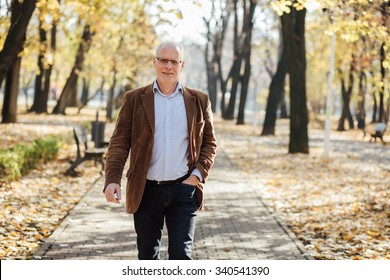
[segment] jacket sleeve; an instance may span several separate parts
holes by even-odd
[[[131,92],[124,93],[125,94],[123,103],[118,115],[114,131],[109,143],[106,159],[105,176],[105,182],[103,192],[107,186],[111,183],[116,183],[121,184],[122,173],[130,151],[131,145],[132,120],[133,108],[132,100],[131,96]]]
[[[207,95],[204,95],[204,99],[202,101],[202,107],[204,119],[204,123],[202,143],[201,144],[199,153],[199,157],[196,163],[195,162],[195,167],[201,172],[203,179],[202,184],[206,181],[210,170],[214,162],[214,159],[216,155],[217,146],[217,142],[214,129],[213,122],[213,116],[211,108],[211,104],[209,99]]]

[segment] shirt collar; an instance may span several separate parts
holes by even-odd
[[[181,84],[179,80],[178,82],[174,92],[171,96],[173,96],[177,94],[177,93],[181,93],[179,94],[183,95],[183,89]],[[161,91],[158,86],[157,81],[156,79],[153,84],[153,92],[154,94],[158,93],[163,95],[165,96]]]

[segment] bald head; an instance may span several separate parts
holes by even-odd
[[[162,50],[167,49],[172,49],[176,50],[179,54],[178,60],[183,60],[184,58],[183,51],[182,47],[178,44],[174,42],[164,42],[159,45],[156,50],[156,57],[159,57]]]

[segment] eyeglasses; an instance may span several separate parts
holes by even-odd
[[[167,62],[171,62],[171,64],[175,66],[179,65],[182,61],[181,60],[169,59],[162,58],[158,57],[155,57],[158,61],[166,65],[167,64],[169,63]]]

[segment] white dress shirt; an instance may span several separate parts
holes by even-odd
[[[147,177],[149,180],[164,181],[177,179],[187,174],[189,170],[188,164],[189,146],[189,136],[187,122],[187,118],[182,86],[179,81],[175,90],[171,95],[167,96],[161,92],[155,80],[153,89],[154,97],[155,128],[154,131],[154,142],[151,160],[149,166]],[[202,180],[201,174],[199,170],[195,169],[192,173]]]

